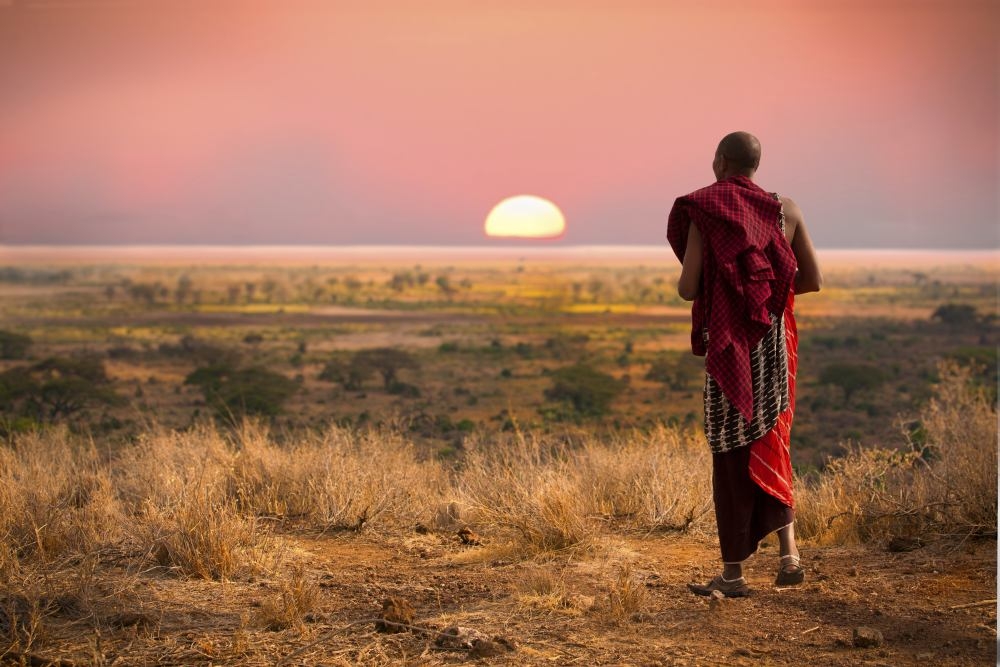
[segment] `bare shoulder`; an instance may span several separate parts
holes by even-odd
[[[803,215],[801,209],[791,198],[782,196],[780,200],[783,205],[785,236],[789,243],[793,241],[796,235],[797,230],[803,222]]]
[[[782,196],[781,195],[780,200],[783,206],[786,220],[791,220],[797,223],[803,220],[803,214],[801,209],[790,197]]]

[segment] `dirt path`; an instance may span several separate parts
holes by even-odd
[[[858,547],[804,547],[807,583],[796,589],[775,589],[771,583],[777,559],[774,548],[765,547],[747,571],[753,596],[716,605],[687,593],[684,583],[714,575],[715,549],[708,538],[670,535],[607,538],[588,553],[523,561],[490,546],[466,546],[453,533],[413,533],[386,535],[285,536],[285,557],[275,577],[226,582],[188,580],[154,571],[141,575],[132,598],[120,598],[114,610],[106,609],[99,640],[80,620],[51,618],[45,644],[34,654],[52,661],[57,655],[86,665],[98,649],[108,664],[446,665],[476,660],[468,650],[437,647],[434,634],[456,624],[513,642],[512,652],[501,642],[490,645],[497,655],[480,659],[487,664],[526,665],[993,665],[996,658],[996,603],[974,605],[996,597],[996,541],[968,542],[951,551],[939,543],[901,554]],[[273,632],[262,625],[260,609],[278,600],[295,567],[318,588],[318,597],[303,625]],[[406,600],[415,610],[414,622],[431,633],[376,633],[373,622],[388,597]],[[882,646],[856,649],[851,636],[859,625],[881,631]]]

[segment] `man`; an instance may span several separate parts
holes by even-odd
[[[692,351],[706,357],[705,432],[713,453],[713,493],[724,571],[706,584],[688,584],[690,591],[705,596],[716,590],[731,598],[750,594],[741,566],[757,549],[760,539],[777,530],[781,555],[776,585],[797,585],[805,579],[794,537],[792,483],[789,439],[794,405],[797,335],[793,313],[793,295],[819,291],[823,281],[800,209],[791,199],[764,191],[753,180],[761,157],[760,141],[744,131],[726,135],[718,145],[713,164],[716,183],[676,200],[669,217],[667,238],[683,266],[677,289],[684,300],[692,301]]]

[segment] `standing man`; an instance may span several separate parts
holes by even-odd
[[[734,132],[721,139],[712,165],[717,182],[676,200],[669,217],[667,239],[683,266],[677,289],[682,298],[692,302],[692,352],[705,357],[704,420],[706,438],[713,453],[713,495],[724,571],[706,584],[688,584],[690,591],[705,596],[716,590],[731,598],[749,595],[741,564],[755,552],[762,537],[778,531],[781,558],[775,585],[797,585],[805,579],[794,537],[792,479],[789,443],[794,404],[797,357],[797,334],[793,312],[794,294],[819,291],[822,279],[800,208],[790,199],[766,192],[753,181],[761,156],[760,142],[748,132]]]

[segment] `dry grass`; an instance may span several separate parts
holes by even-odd
[[[456,483],[459,496],[473,509],[472,520],[512,540],[523,557],[558,551],[593,549],[595,537],[610,523],[645,530],[668,529],[685,530],[700,524],[711,508],[709,487],[710,456],[700,436],[662,427],[647,433],[635,432],[606,443],[590,438],[575,446],[520,433],[508,441],[479,443],[469,455]]]
[[[824,473],[815,481],[799,483],[796,523],[798,534],[827,542],[882,541],[895,537],[917,537],[931,533],[954,536],[997,535],[997,414],[982,389],[972,383],[969,370],[949,363],[940,365],[940,378],[935,397],[920,415],[926,441],[905,452],[854,447],[845,457],[832,460]]]
[[[620,623],[627,621],[635,614],[640,612],[647,598],[647,592],[644,583],[638,578],[630,565],[626,563],[621,566],[608,589],[608,617],[615,622]]]
[[[303,568],[295,567],[291,572],[288,579],[283,582],[277,595],[263,602],[258,615],[258,622],[264,628],[275,631],[291,628],[302,628],[305,615],[312,611],[316,606],[319,598],[319,586],[308,577]]]
[[[665,428],[602,441],[590,436],[575,441],[524,433],[473,442],[456,470],[419,456],[400,432],[357,433],[335,429],[281,446],[260,425],[248,424],[232,435],[207,426],[185,432],[151,429],[142,441],[117,453],[101,452],[93,442],[75,440],[60,430],[24,435],[0,450],[0,651],[21,656],[46,643],[47,625],[53,617],[71,617],[86,636],[143,606],[135,582],[147,573],[218,581],[260,575],[277,582],[272,596],[263,600],[253,626],[277,630],[303,630],[303,619],[317,606],[318,586],[300,569],[278,567],[287,560],[281,530],[330,531],[412,527],[417,521],[446,530],[470,523],[487,544],[468,551],[502,553],[505,558],[548,560],[554,555],[597,551],[603,539],[618,531],[711,529],[710,456],[700,436]],[[967,370],[942,365],[936,397],[920,415],[925,438],[912,452],[854,449],[812,480],[798,480],[798,534],[822,542],[880,542],[894,536],[996,534],[997,428],[995,407],[971,383]],[[566,589],[553,574],[539,568],[518,591],[523,605],[536,609],[581,614],[591,607],[587,597]],[[642,611],[646,589],[626,564],[605,585],[608,618],[617,623]],[[382,660],[385,638],[355,653],[356,660]],[[243,625],[224,650],[234,657],[246,649],[247,632]]]

